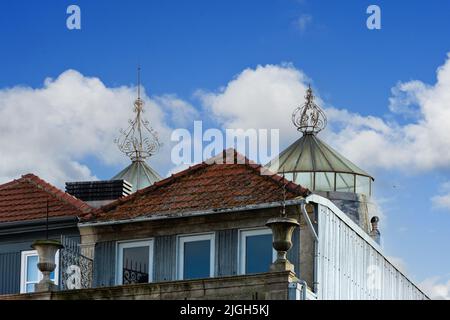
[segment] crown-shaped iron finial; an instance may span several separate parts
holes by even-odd
[[[327,118],[325,114],[321,108],[314,102],[314,98],[313,91],[310,85],[307,89],[305,99],[306,99],[305,104],[295,109],[292,115],[292,120],[293,124],[297,127],[297,130],[303,132],[303,134],[317,134],[325,128],[327,124]]]
[[[142,161],[158,152],[158,151],[162,145],[159,141],[157,132],[149,126],[149,122],[142,117],[144,102],[141,98],[140,93],[140,72],[141,68],[138,66],[138,96],[134,103],[134,113],[136,114],[135,118],[129,120],[129,126],[126,130],[120,129],[121,137],[115,140],[115,142],[118,146],[119,150],[128,156],[133,161]]]

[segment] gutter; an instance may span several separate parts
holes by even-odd
[[[313,278],[313,284],[314,292],[317,296],[318,294],[319,289],[318,272],[318,267],[319,255],[318,248],[319,238],[315,229],[310,219],[305,207],[307,202],[308,204],[309,202],[307,199],[305,202],[301,204],[300,208],[302,213],[306,220],[311,233],[312,233],[314,242],[314,257]]]
[[[281,206],[280,202],[271,202],[269,203],[265,203],[253,205],[242,206],[224,209],[219,209],[196,211],[191,212],[187,213],[180,213],[177,215],[158,214],[154,214],[151,216],[147,216],[128,219],[120,220],[116,220],[96,222],[82,222],[78,223],[79,228],[86,227],[116,225],[141,222],[162,220],[183,218],[197,216],[204,216],[216,214],[221,213],[231,213],[243,211],[248,211],[253,210],[275,208]],[[303,204],[305,202],[305,198],[295,199],[286,201],[286,206]]]
[[[9,222],[0,223],[0,235],[5,235],[17,233],[30,232],[45,230],[47,223],[47,219],[43,219],[29,220]],[[76,228],[79,218],[75,216],[67,216],[65,217],[57,217],[49,218],[48,222],[49,230],[63,228],[72,226]]]

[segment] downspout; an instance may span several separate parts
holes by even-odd
[[[314,284],[313,282],[314,293],[318,296],[319,289],[318,272],[318,262],[319,258],[318,249],[318,245],[319,239],[316,231],[310,219],[307,211],[306,210],[306,203],[302,203],[300,207],[301,208],[301,212],[305,218],[306,221],[312,235],[313,235],[314,245],[314,263],[313,278]]]

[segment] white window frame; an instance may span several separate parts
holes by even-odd
[[[184,244],[187,242],[191,242],[209,240],[210,242],[210,273],[209,277],[214,277],[215,265],[215,233],[208,233],[204,234],[179,235],[177,238],[177,280],[184,280]]]
[[[153,272],[154,238],[149,238],[151,239],[130,240],[117,242],[116,245],[117,258],[116,261],[116,285],[123,285],[122,281],[123,275],[123,249],[148,246],[149,250],[148,273],[149,273],[148,280],[149,283],[153,281]]]
[[[26,290],[27,284],[33,283],[35,284],[42,280],[43,279],[43,275],[38,269],[38,282],[32,282],[26,281],[27,277],[28,257],[33,256],[37,256],[39,261],[37,250],[29,250],[25,251],[21,251],[21,264],[20,287],[20,293],[26,293]],[[54,281],[57,286],[59,283],[59,250],[58,250],[55,256],[56,267],[54,271],[55,277]]]
[[[238,251],[238,257],[239,275],[245,275],[246,265],[246,238],[250,236],[264,235],[268,235],[268,234],[272,235],[272,232],[270,228],[254,228],[250,229],[243,229],[239,230],[238,245],[239,250]],[[276,261],[277,255],[276,250],[272,248],[272,262]]]

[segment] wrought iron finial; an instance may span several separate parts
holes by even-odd
[[[292,115],[292,120],[293,124],[297,127],[297,130],[302,132],[305,134],[317,134],[325,128],[327,124],[327,119],[325,114],[321,108],[314,102],[314,97],[312,89],[310,84],[308,90],[307,88],[305,99],[306,99],[305,104],[295,109]]]
[[[144,102],[141,98],[140,93],[140,67],[138,67],[138,96],[134,103],[134,113],[136,114],[135,118],[129,121],[129,127],[125,130],[119,130],[122,136],[114,141],[118,146],[119,150],[128,156],[133,161],[142,161],[158,152],[158,151],[162,145],[159,141],[157,132],[149,126],[149,122],[142,117]]]

